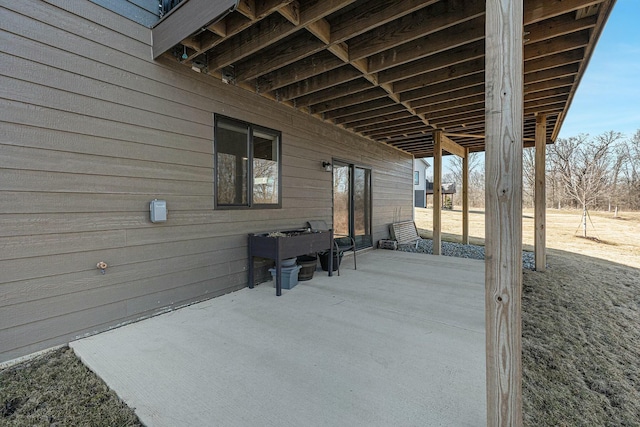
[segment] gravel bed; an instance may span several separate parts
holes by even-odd
[[[442,242],[442,255],[456,257],[484,260],[485,256],[485,250],[484,246],[472,245],[465,245],[460,243]],[[430,239],[420,239],[417,249],[415,244],[404,244],[398,246],[398,250],[408,252],[433,254],[433,241]],[[535,270],[535,261],[533,252],[523,251],[523,269]]]

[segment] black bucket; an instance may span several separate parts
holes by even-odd
[[[319,252],[318,255],[320,259],[321,266],[324,271],[329,271],[329,252]],[[333,271],[337,271],[343,255],[342,251],[341,253],[333,252]]]

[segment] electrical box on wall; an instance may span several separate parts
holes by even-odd
[[[150,202],[150,219],[152,223],[165,222],[167,219],[167,208],[165,200],[159,200],[155,199]]]

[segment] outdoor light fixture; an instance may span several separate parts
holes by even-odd
[[[331,172],[332,170],[332,166],[331,162],[329,162],[323,161],[322,164],[323,167],[326,172]]]

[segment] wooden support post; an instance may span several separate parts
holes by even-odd
[[[433,135],[434,143],[434,160],[433,197],[434,202],[433,207],[433,255],[441,255],[441,212],[442,202],[441,198],[442,190],[442,148],[441,144],[442,138],[442,131],[434,131]]]
[[[522,171],[523,123],[523,0],[486,0],[486,58],[485,62],[486,128],[486,161],[485,284],[487,413],[487,425],[493,427],[503,426],[522,427],[522,375],[521,354],[522,350],[521,327],[522,245]]]
[[[462,163],[462,243],[468,246],[469,242],[469,205],[468,201],[469,173],[469,149],[465,147],[465,151]]]
[[[535,270],[543,273],[546,269],[546,178],[545,174],[546,168],[546,115],[540,114],[536,116],[535,139],[535,200],[534,204],[535,208]]]

